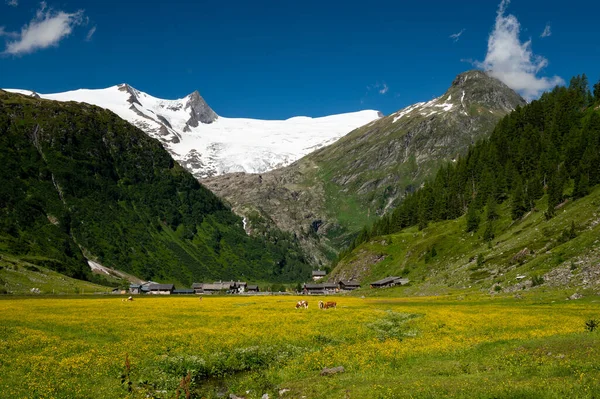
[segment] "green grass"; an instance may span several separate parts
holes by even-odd
[[[445,292],[449,289],[465,289],[472,288],[488,290],[497,284],[503,289],[514,289],[518,283],[517,276],[525,276],[524,282],[536,276],[545,275],[558,267],[571,267],[571,281],[579,281],[577,275],[582,269],[576,265],[593,266],[593,260],[598,258],[600,229],[600,186],[588,196],[568,203],[558,211],[555,217],[547,221],[541,211],[533,211],[521,220],[515,222],[511,221],[508,201],[498,207],[500,218],[494,222],[496,237],[488,245],[482,237],[487,222],[482,222],[476,233],[465,233],[466,220],[462,217],[455,220],[433,223],[421,231],[413,227],[389,236],[377,238],[360,246],[337,266],[334,272],[347,271],[360,265],[362,260],[374,254],[384,255],[386,259],[378,263],[367,265],[367,272],[360,277],[364,284],[391,275],[403,275],[412,280],[413,287],[405,290],[414,294],[421,292],[428,293]],[[561,242],[562,233],[569,230],[572,223],[576,226],[576,238]],[[532,252],[520,260],[514,257],[525,247]],[[537,205],[537,209],[546,209],[546,199],[542,198]],[[436,256],[430,257],[431,249],[435,248]],[[478,265],[477,256],[483,257],[483,262]]]
[[[112,289],[109,287],[71,278],[39,265],[41,259],[32,259],[28,262],[21,259],[5,255],[2,255],[0,262],[0,293],[6,294],[23,295],[33,295],[30,289],[35,288],[39,289],[40,293],[46,295],[50,294],[63,295],[102,293],[110,293]],[[113,281],[115,287],[123,284],[123,280],[109,278],[108,281]]]
[[[270,397],[328,399],[457,397],[462,398],[595,398],[600,394],[600,332],[586,332],[585,322],[600,315],[597,304],[600,297],[591,295],[577,301],[566,301],[560,292],[527,293],[520,300],[508,295],[492,296],[464,291],[443,297],[385,298],[328,297],[338,303],[338,309],[325,311],[312,306],[307,310],[297,311],[293,306],[300,297],[204,297],[201,302],[195,297],[166,297],[136,296],[134,301],[125,303],[116,297],[0,298],[0,397],[72,398],[93,397],[153,398],[174,399],[183,376],[191,375],[191,398],[220,398],[232,394],[249,399],[259,399],[267,392]],[[344,366],[345,372],[327,377],[319,375],[323,367]],[[128,392],[123,380],[132,382],[132,393]],[[313,305],[318,298],[305,298]]]

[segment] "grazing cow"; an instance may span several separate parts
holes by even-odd
[[[323,301],[319,301],[319,308],[322,309],[335,308],[337,307],[337,303],[335,302],[328,302],[324,303]]]
[[[129,298],[124,298],[123,297],[122,302],[133,301],[133,297],[131,296],[127,297]]]
[[[296,302],[296,309],[303,308],[308,309],[308,302],[304,300],[303,300]]]

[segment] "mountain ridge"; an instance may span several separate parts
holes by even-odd
[[[206,102],[197,90],[180,99],[166,100],[154,97],[124,83],[104,89],[82,89],[52,94],[44,94],[18,89],[5,89],[9,91],[57,101],[77,101],[99,106],[110,110],[160,141],[177,162],[199,179],[232,172],[262,173],[291,163],[311,152],[335,141],[350,131],[383,116],[379,111],[367,110],[315,118],[298,116],[282,120],[264,120],[244,118],[230,118],[219,116]]]
[[[293,232],[314,255],[314,261],[325,265],[336,257],[336,252],[349,243],[353,235],[380,215],[391,209],[408,193],[413,191],[444,161],[454,159],[468,148],[471,143],[491,133],[497,121],[511,110],[525,104],[524,100],[505,84],[481,71],[468,71],[457,76],[444,94],[430,101],[414,104],[387,116],[371,122],[347,134],[331,145],[313,152],[289,166],[262,174],[260,179],[255,176],[241,173],[213,177],[203,181],[209,188],[227,201],[237,213],[255,220],[262,219],[258,224],[274,224],[280,229]]]

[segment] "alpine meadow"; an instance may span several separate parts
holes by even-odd
[[[600,4],[586,0],[577,8],[536,0],[478,4],[438,2],[269,2],[150,2],[143,7],[129,2],[11,0],[0,3],[0,399],[331,399],[436,398],[527,399],[600,398],[600,74],[597,68]]]

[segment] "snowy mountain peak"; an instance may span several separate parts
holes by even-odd
[[[212,110],[201,96],[198,91],[195,91],[187,97],[187,101],[184,108],[190,112],[190,119],[188,120],[184,131],[191,132],[191,127],[198,127],[200,123],[209,124],[215,121],[219,116]]]
[[[135,103],[139,105],[141,105],[141,104],[138,99],[139,91],[138,91],[132,87],[125,83],[124,83],[117,86],[119,91],[121,91],[129,94],[129,98],[127,100],[130,104],[134,104]]]
[[[505,114],[515,109],[515,105],[524,105],[525,101],[514,91],[497,79],[480,70],[472,70],[460,74],[454,79],[449,89],[441,96],[426,102],[417,103],[400,110],[393,114],[393,123],[402,120],[408,120],[416,116],[428,118],[436,116],[443,117],[454,117],[454,115],[460,115],[464,117],[471,117],[478,113],[501,113]]]
[[[182,99],[167,100],[154,97],[124,83],[104,89],[81,89],[57,94],[38,94],[30,91],[14,89],[6,90],[27,95],[38,95],[42,98],[51,100],[84,102],[111,110],[152,137],[158,139],[171,154],[174,159],[198,178],[203,178],[233,172],[261,173],[290,164],[309,153],[334,142],[351,131],[382,117],[378,111],[369,110],[317,118],[305,117],[296,117],[285,120],[263,120],[219,117],[196,90]]]

